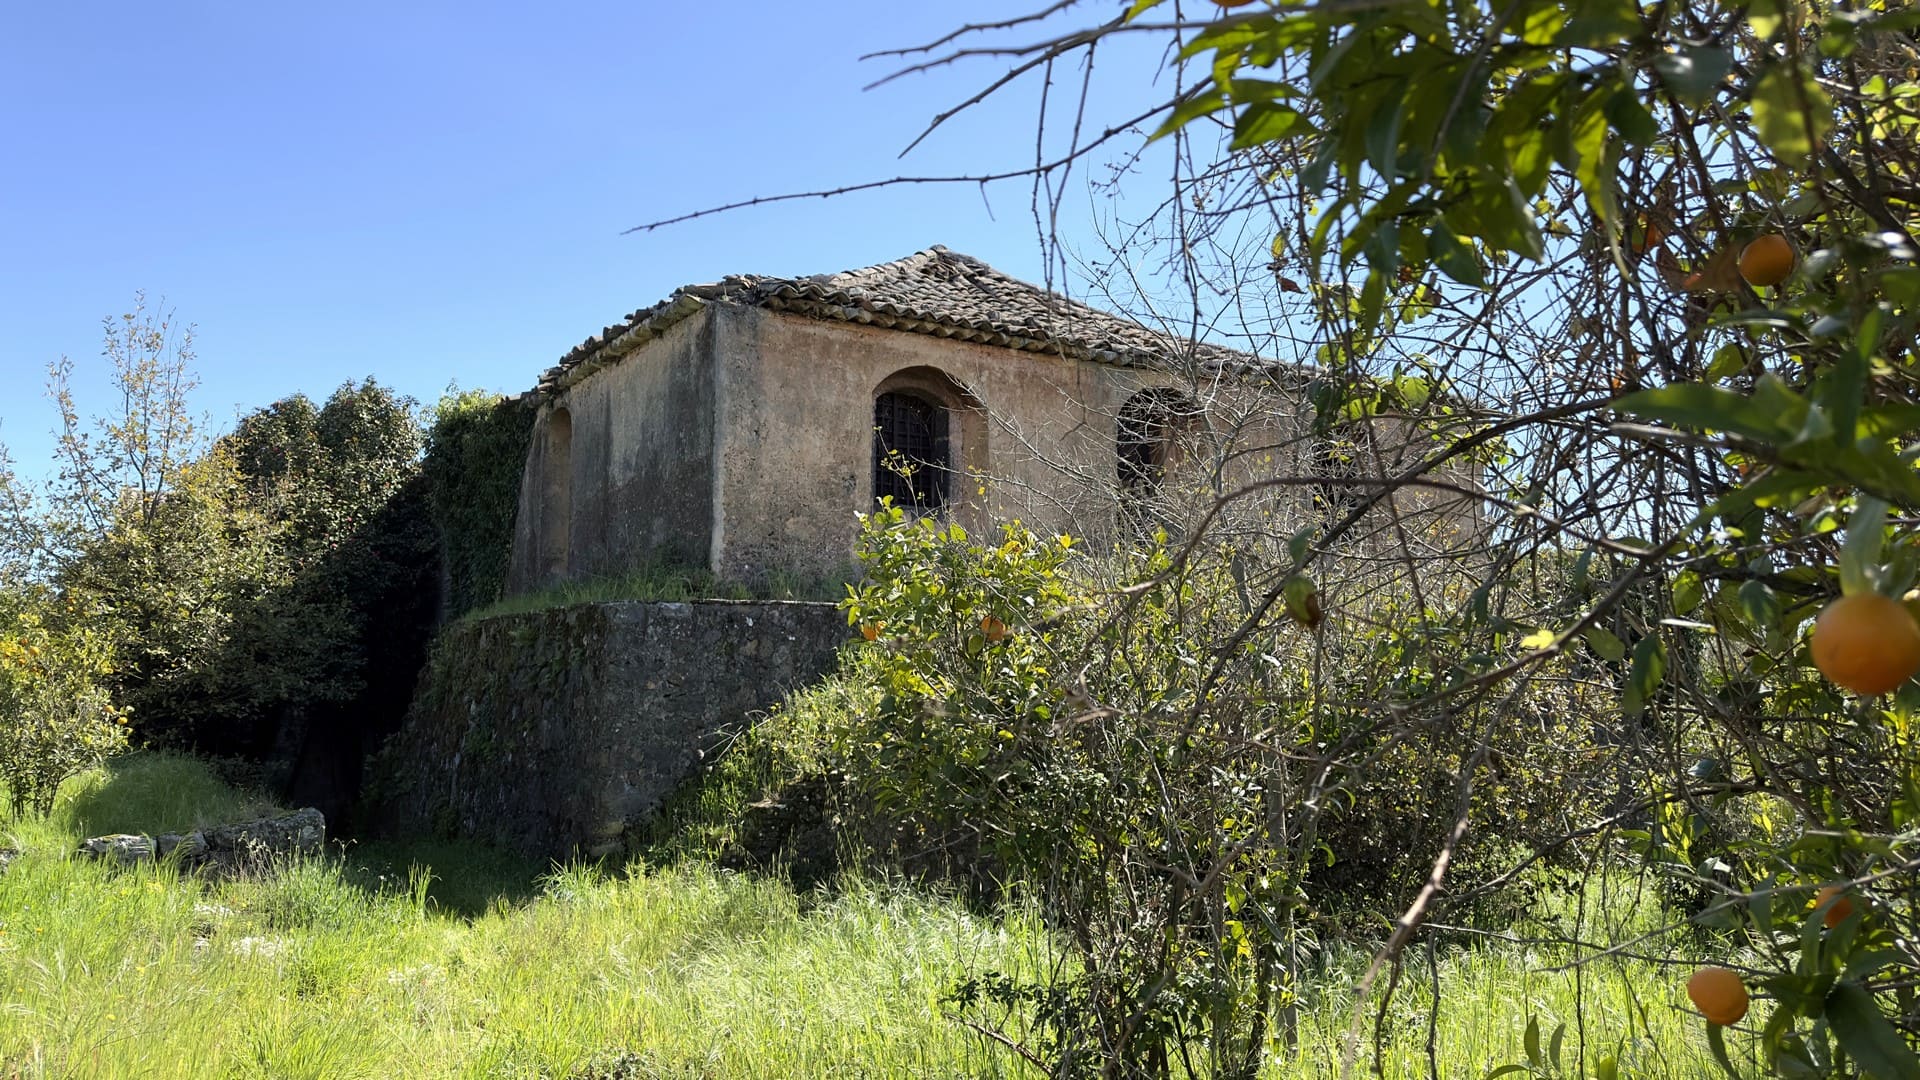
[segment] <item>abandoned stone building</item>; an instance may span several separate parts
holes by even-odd
[[[1416,424],[1376,419],[1363,428],[1370,460],[1340,466],[1313,425],[1306,384],[1321,373],[1167,335],[1008,277],[974,259],[937,247],[870,268],[809,278],[739,277],[685,288],[582,344],[542,377],[516,520],[507,588],[521,593],[562,581],[621,575],[650,563],[693,564],[738,581],[775,571],[827,578],[851,572],[858,514],[885,498],[977,531],[1007,519],[1100,542],[1171,522],[1248,481],[1289,478],[1237,503],[1223,534],[1240,527],[1281,548],[1308,516],[1342,512],[1339,470],[1387,474],[1422,452]],[[850,630],[834,604],[778,601],[585,602],[451,625],[403,726],[375,761],[371,819],[400,832],[432,829],[550,856],[611,854],[754,713],[830,670]],[[1470,501],[1389,500],[1397,558],[1419,544],[1473,520]],[[1373,551],[1348,560],[1369,588],[1384,577]],[[1436,528],[1408,528],[1402,508]]]
[[[770,570],[826,577],[850,564],[857,518],[883,495],[920,512],[938,512],[972,529],[1016,518],[1035,528],[1099,537],[1125,526],[1130,504],[1154,496],[1185,450],[1179,435],[1206,432],[1215,451],[1231,437],[1240,473],[1294,451],[1301,429],[1300,369],[1162,333],[1010,277],[973,258],[937,246],[892,262],[836,274],[794,278],[742,276],[686,287],[574,348],[537,385],[538,413],[517,519],[508,589],[518,592],[563,580],[620,574],[649,561],[705,566],[724,578],[751,579]],[[1265,389],[1257,407],[1247,393],[1256,384]]]

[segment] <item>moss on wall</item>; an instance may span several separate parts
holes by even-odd
[[[366,819],[389,834],[431,832],[483,840],[537,856],[602,855],[626,846],[630,834],[750,715],[827,673],[849,631],[837,606],[825,603],[700,601],[689,603],[635,602],[592,604],[468,621],[447,627],[436,645],[407,722],[374,759],[367,791]]]

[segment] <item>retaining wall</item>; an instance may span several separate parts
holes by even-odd
[[[683,781],[695,774],[726,732],[832,668],[837,647],[849,637],[843,613],[828,603],[699,601],[687,603],[631,602],[592,604],[478,620],[449,627],[438,640],[406,722],[374,758],[366,798],[368,817],[380,831],[480,839],[536,856],[608,855]]]

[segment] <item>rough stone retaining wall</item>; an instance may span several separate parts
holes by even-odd
[[[843,613],[828,603],[700,601],[691,603],[629,602],[583,605],[453,625],[438,640],[405,725],[382,747],[371,768],[366,798],[368,817],[380,831],[480,839],[540,856],[601,855],[621,849],[628,830],[642,821],[715,750],[721,735],[832,668],[837,647],[849,637]]]

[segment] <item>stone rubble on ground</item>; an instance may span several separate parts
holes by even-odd
[[[325,819],[319,810],[309,807],[290,814],[242,823],[224,825],[184,834],[167,833],[154,838],[133,834],[119,834],[90,838],[81,842],[78,853],[95,858],[111,858],[124,866],[156,858],[176,858],[183,868],[232,869],[262,863],[276,857],[318,853],[325,842]]]
[[[98,859],[112,859],[124,866],[152,858],[154,854],[153,840],[143,835],[127,834],[112,834],[85,839],[80,845],[80,853]]]

